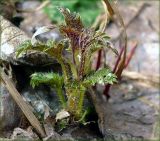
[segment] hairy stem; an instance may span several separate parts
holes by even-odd
[[[64,77],[64,82],[65,84],[68,83],[69,79],[70,80],[72,76],[70,69],[71,69],[69,65],[64,58],[63,60],[59,60],[60,65],[61,63],[62,70]]]
[[[56,89],[58,97],[61,103],[63,108],[66,108],[66,100],[63,94],[62,88],[58,88]]]
[[[84,98],[85,90],[84,90],[80,88],[74,89],[76,88],[68,88],[66,91],[68,99],[67,104],[67,108],[70,113],[74,115],[75,115],[76,119],[77,119],[81,118],[83,107]]]
[[[77,110],[77,115],[80,116],[81,116],[83,108],[84,97],[85,91],[83,90],[79,90],[79,98]]]

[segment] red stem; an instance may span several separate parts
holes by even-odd
[[[126,60],[125,65],[125,69],[127,67],[131,60],[134,54],[137,47],[137,42],[136,42],[133,47],[131,51]],[[124,50],[124,46],[120,51],[120,53],[116,61],[116,63],[113,70],[113,73],[115,73],[117,69],[119,63]],[[108,83],[105,87],[103,94],[106,96],[107,100],[110,98],[109,92],[111,85],[109,84]]]
[[[125,68],[128,66],[134,54],[138,44],[139,43],[135,42],[131,51],[130,52],[130,53],[127,58],[125,64]]]
[[[98,56],[96,66],[96,70],[98,70],[101,64],[102,52],[102,48],[100,51],[99,49]],[[94,88],[92,89],[96,89],[96,85],[92,87]]]
[[[124,47],[122,47],[120,51],[120,53],[116,61],[116,63],[113,70],[113,73],[115,73],[117,69],[119,63],[124,50]],[[109,91],[111,86],[112,85],[108,84],[106,85],[105,86],[105,90],[104,88],[103,94],[106,96],[107,100],[110,98]]]
[[[120,53],[116,61],[116,63],[113,70],[113,73],[115,73],[117,69],[119,63],[124,50],[124,47],[122,47],[120,51]]]
[[[96,66],[96,70],[98,70],[101,64],[101,62],[102,50],[99,50],[98,55],[97,63]]]

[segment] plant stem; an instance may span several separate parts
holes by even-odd
[[[127,67],[131,60],[134,54],[138,44],[137,43],[136,41],[133,46],[131,51],[130,52],[130,53],[127,58],[125,64],[125,69]]]
[[[66,108],[66,100],[63,94],[62,88],[58,88],[56,89],[57,93],[57,94],[61,103],[63,108]]]
[[[98,55],[97,63],[96,66],[96,70],[98,70],[101,64],[101,62],[102,50],[99,50]]]
[[[77,115],[80,116],[81,116],[83,108],[84,97],[85,91],[86,90],[79,90],[79,100],[77,110]]]
[[[75,91],[74,93],[75,90],[70,88],[66,88],[66,92],[68,100],[67,101],[67,107],[68,111],[74,115],[75,115],[76,109],[76,108],[77,102],[76,104],[77,101],[75,95]]]
[[[59,60],[59,62],[61,65],[64,78],[64,83],[67,84],[69,80],[72,76],[72,74],[70,72],[70,67],[68,63],[67,63],[65,59],[61,59],[63,60]]]
[[[83,107],[83,103],[84,99],[85,90],[79,87],[80,88],[70,88],[66,90],[67,96],[68,97],[67,106],[68,111],[73,114],[76,118],[76,119],[80,119],[82,114]]]

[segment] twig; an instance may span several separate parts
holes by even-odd
[[[111,5],[120,24],[122,29],[122,34],[120,42],[120,47],[121,46],[124,46],[124,50],[122,54],[122,57],[121,57],[117,67],[117,69],[115,73],[116,74],[118,79],[120,79],[123,69],[124,71],[126,59],[127,49],[127,40],[126,27],[124,23],[123,19],[118,9],[117,5],[113,2],[111,2]],[[123,39],[123,43],[125,44],[122,45],[121,43],[122,43],[122,39]]]
[[[22,97],[15,87],[13,83],[3,71],[1,72],[1,76],[2,84],[3,82],[5,86],[8,90],[12,97],[20,108],[28,120],[31,124],[41,136],[41,137],[45,137],[45,133],[43,129],[42,128],[40,123],[31,110],[28,104],[24,101]]]
[[[94,22],[91,27],[91,28],[96,29],[98,26],[99,28],[99,26],[101,22],[105,17],[105,14],[100,14],[102,15],[97,16]]]

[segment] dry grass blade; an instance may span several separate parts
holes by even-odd
[[[105,3],[108,11],[111,17],[113,17],[114,13],[117,17],[119,22],[122,29],[121,33],[122,33],[121,41],[120,43],[124,42],[123,43],[125,44],[121,45],[120,46],[122,47],[119,55],[117,60],[113,71],[116,75],[118,79],[120,79],[123,69],[124,71],[126,61],[127,45],[127,37],[125,23],[124,25],[123,19],[120,14],[118,9],[116,5],[113,1],[105,0],[103,0]],[[109,84],[105,86],[104,95],[106,95],[107,98],[109,98],[109,91],[111,84],[110,86]],[[125,41],[122,41],[123,40]]]
[[[6,87],[13,98],[17,104],[23,112],[26,117],[31,124],[41,136],[41,137],[45,137],[45,133],[43,129],[42,128],[40,123],[31,110],[29,106],[23,99],[21,95],[19,93],[15,87],[13,83],[3,71],[1,73],[2,84],[3,82],[5,86]]]
[[[99,31],[100,30],[102,32],[104,32],[108,21],[108,15],[109,17],[108,12],[108,11],[104,1],[102,1],[102,2],[104,9],[105,15],[103,16],[105,16],[103,21],[100,25]]]
[[[110,0],[103,0],[105,3],[107,7],[109,13],[111,17],[114,15],[114,11],[109,1]]]

